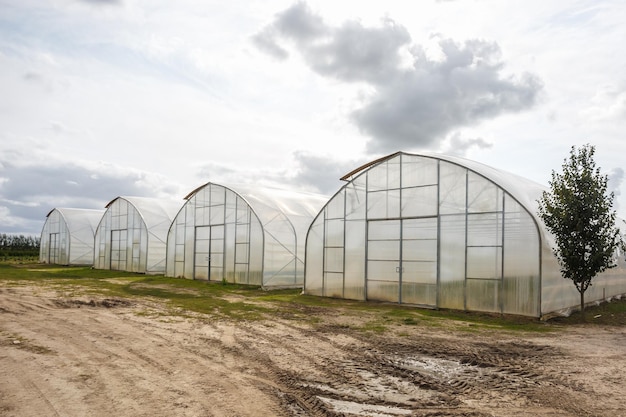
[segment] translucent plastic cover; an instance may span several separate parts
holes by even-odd
[[[333,196],[313,221],[308,234],[306,248],[305,292],[309,294],[365,300],[377,300],[412,304],[436,308],[449,308],[537,316],[568,309],[579,302],[579,296],[572,282],[561,277],[558,263],[552,251],[553,240],[536,214],[539,199],[546,188],[529,180],[466,159],[440,155],[397,153],[368,164],[343,178],[349,182]],[[626,293],[626,267],[623,254],[616,254],[618,266],[596,277],[586,295],[587,301],[599,300]]]
[[[93,265],[94,237],[96,228],[105,210],[98,210],[67,208],[56,208],[48,213],[46,220],[42,229],[40,249],[40,262],[65,265]]]
[[[180,207],[182,203],[154,198],[138,197],[118,197],[109,203],[95,233],[94,258],[94,267],[100,269],[108,269],[151,274],[160,274],[165,272],[167,232],[176,213]]]
[[[328,199],[323,196],[277,188],[245,185],[229,185],[208,183],[192,191],[186,198],[186,202],[175,218],[168,233],[168,251],[166,275],[179,277],[267,286],[302,287],[304,270],[304,245],[306,233],[313,217]]]

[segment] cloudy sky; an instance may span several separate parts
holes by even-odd
[[[559,171],[572,145],[595,144],[597,163],[610,178],[610,187],[617,193],[617,214],[626,218],[626,188],[622,193],[626,144],[626,54],[622,53],[626,32],[626,3],[622,0],[445,0],[362,2],[267,0],[0,0],[0,233],[40,234],[47,213],[54,207],[101,208],[116,196],[151,196],[181,200],[188,192],[209,181],[273,183],[331,195],[342,185],[338,178],[365,162],[396,151],[430,151],[460,155],[547,184],[553,169]]]

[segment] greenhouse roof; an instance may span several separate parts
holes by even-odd
[[[181,203],[174,201],[157,198],[126,196],[119,196],[107,203],[105,207],[109,208],[116,200],[121,199],[125,200],[131,204],[140,214],[148,229],[150,229],[155,226],[160,225],[167,221],[171,222],[181,206]],[[167,225],[169,228],[169,223]]]
[[[535,213],[538,206],[537,201],[541,196],[543,191],[550,191],[547,187],[523,177],[474,161],[460,157],[428,152],[413,153],[401,152],[397,152],[367,163],[344,175],[341,180],[348,181],[374,165],[390,160],[402,154],[414,156],[419,156],[438,159],[464,167],[488,179],[505,190],[526,207]]]
[[[104,210],[100,209],[89,209],[67,208],[53,208],[45,217],[49,217],[55,210],[59,212],[70,229],[74,226],[80,225],[81,226],[87,224],[91,226],[92,232],[96,229],[98,224],[102,217]]]
[[[183,198],[187,201],[200,190],[210,184],[222,186],[233,191],[241,196],[252,208],[256,208],[260,205],[270,207],[283,213],[289,217],[303,215],[312,217],[316,215],[321,207],[328,201],[328,197],[323,195],[300,191],[296,191],[278,187],[249,184],[235,184],[213,183],[209,182],[195,189]]]

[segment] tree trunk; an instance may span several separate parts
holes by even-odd
[[[585,308],[584,295],[584,291],[580,291],[581,315],[584,320],[585,317]]]

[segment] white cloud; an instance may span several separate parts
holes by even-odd
[[[538,77],[529,73],[513,76],[503,73],[500,47],[495,43],[474,39],[459,42],[445,38],[438,39],[439,56],[430,58],[437,53],[427,53],[423,46],[412,43],[412,38],[405,27],[387,18],[377,27],[366,27],[357,21],[347,21],[339,27],[330,27],[304,3],[300,2],[279,14],[271,25],[264,28],[256,37],[257,43],[265,51],[269,51],[274,56],[286,57],[280,42],[291,42],[313,71],[323,76],[346,82],[364,82],[373,87],[373,93],[367,95],[359,107],[352,111],[351,118],[362,132],[371,137],[367,149],[372,152],[391,152],[398,149],[435,148],[448,132],[456,128],[474,124],[501,114],[529,109],[536,103],[542,84]],[[401,51],[409,51],[413,61],[411,68],[407,68]]]
[[[614,192],[616,196],[622,195],[620,188],[624,180],[625,173],[623,168],[614,168],[607,174],[609,179],[608,186],[608,192]]]
[[[419,3],[400,0],[359,3],[313,0],[297,4],[289,0],[235,0],[227,2],[187,0],[173,2],[73,0],[52,2],[0,0],[0,171],[0,196],[16,230],[38,233],[47,210],[55,206],[99,207],[121,194],[181,196],[209,180],[236,182],[270,182],[329,193],[341,186],[338,177],[386,152],[428,149],[459,154],[546,183],[572,145],[594,143],[600,166],[623,166],[625,117],[626,55],[618,53],[626,36],[626,4],[617,0],[545,0],[540,2],[483,0],[478,8],[475,2],[425,0]],[[620,207],[626,207],[626,193],[619,193]]]
[[[608,123],[612,121],[622,121],[626,119],[626,90],[613,85],[606,85],[599,89],[591,100],[591,106],[581,110],[581,116],[593,122]]]

